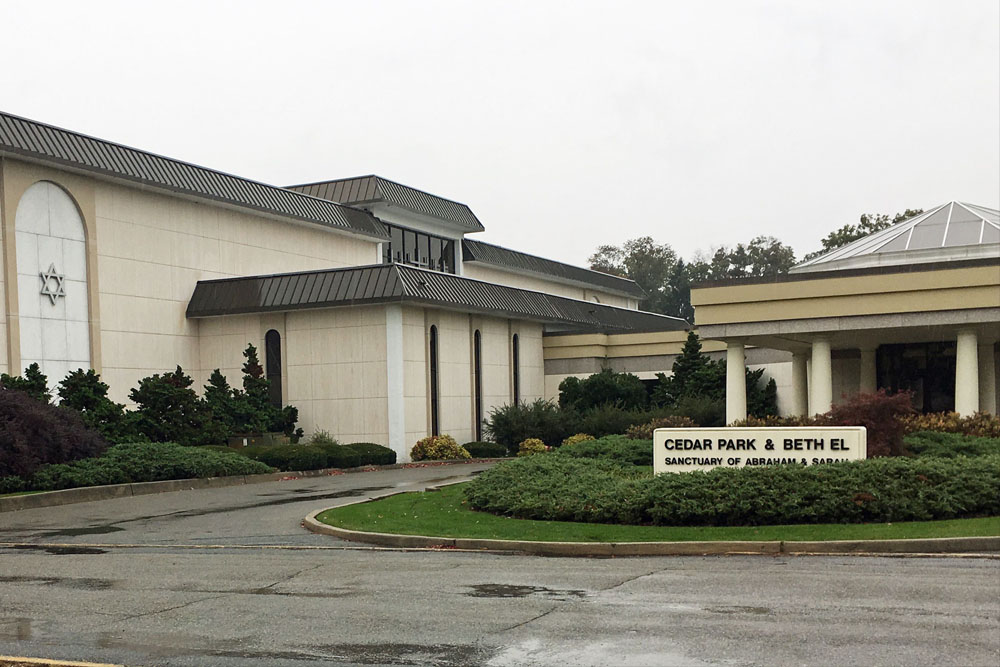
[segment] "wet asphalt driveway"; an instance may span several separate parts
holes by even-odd
[[[757,557],[594,559],[542,558],[455,552],[406,552],[353,545],[303,531],[299,521],[312,510],[398,489],[413,489],[468,475],[485,466],[466,465],[354,474],[136,497],[0,514],[0,584],[0,653],[145,665],[761,665],[1000,665],[1000,561],[977,559]]]

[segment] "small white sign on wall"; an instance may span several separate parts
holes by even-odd
[[[867,454],[867,433],[865,427],[787,427],[745,428],[735,427],[655,429],[653,436],[654,474],[707,470],[720,466],[731,467],[761,466],[785,464],[811,465],[840,461],[865,459]]]

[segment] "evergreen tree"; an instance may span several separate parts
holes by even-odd
[[[97,430],[110,442],[115,443],[132,442],[141,439],[134,426],[135,420],[132,413],[127,413],[122,404],[115,403],[107,396],[109,388],[93,369],[78,369],[68,374],[58,385],[58,393],[60,397],[60,405],[73,409],[80,413],[84,423],[89,427]]]
[[[52,400],[52,396],[48,389],[47,378],[41,371],[38,363],[32,363],[25,369],[24,377],[0,374],[0,384],[3,388],[21,391],[38,400],[49,404]]]
[[[239,392],[233,390],[226,378],[219,369],[215,369],[210,377],[208,384],[204,386],[204,402],[211,415],[211,422],[208,428],[210,435],[208,439],[212,442],[222,443],[236,431],[236,422],[239,411]]]
[[[275,423],[280,421],[279,410],[270,403],[269,392],[269,382],[264,374],[264,370],[259,361],[256,348],[253,344],[249,344],[243,354],[245,361],[242,367],[243,377],[243,393],[237,397],[238,413],[236,426],[246,432],[255,433],[262,433],[270,431]]]
[[[184,445],[206,444],[207,440],[206,426],[209,421],[209,412],[205,404],[191,388],[193,379],[185,374],[178,365],[173,373],[155,374],[142,379],[137,387],[131,390],[130,397],[137,405],[138,427],[143,434],[154,442],[166,442],[171,441]]]

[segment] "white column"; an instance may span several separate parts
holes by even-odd
[[[808,386],[807,363],[807,354],[803,352],[794,352],[792,358],[792,389],[791,414],[795,416],[802,416],[808,414]]]
[[[809,414],[813,415],[829,411],[832,405],[832,366],[830,341],[825,338],[818,338],[812,343],[811,358],[811,377]]]
[[[994,344],[980,344],[978,350],[979,374],[979,407],[980,411],[996,414],[997,406],[997,380],[995,363]]]
[[[862,347],[860,350],[861,355],[860,360],[860,372],[859,393],[874,393],[877,389],[876,354],[876,348],[872,347]]]
[[[969,416],[975,413],[979,408],[979,382],[978,339],[975,330],[959,330],[956,339],[957,344],[956,351],[955,410],[962,416]]]
[[[726,410],[726,420],[727,424],[746,418],[746,379],[744,346],[742,342],[727,342]]]
[[[386,310],[386,341],[387,389],[388,447],[397,453],[397,462],[409,462],[409,451],[406,440],[404,387],[403,322],[402,308],[398,305],[387,305]]]

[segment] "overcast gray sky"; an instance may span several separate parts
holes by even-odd
[[[825,234],[867,212],[893,212],[958,200],[997,208],[1000,201],[1000,4],[995,0],[868,2],[483,2],[294,2],[57,2],[0,0],[0,110],[278,185],[374,173],[469,204],[488,229],[476,238],[582,265],[597,246],[648,234],[685,255],[764,234],[776,236],[802,254],[815,249]]]

